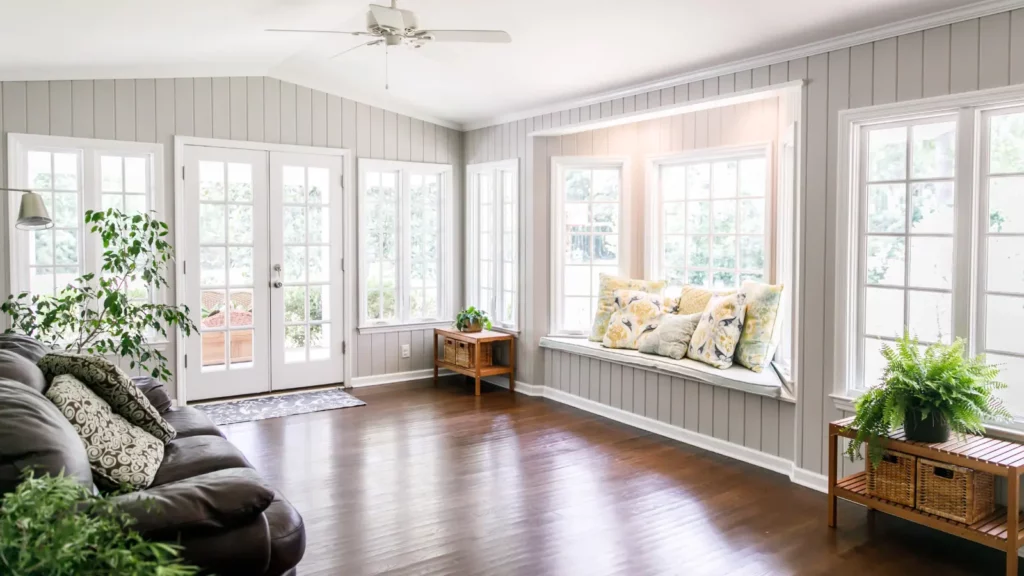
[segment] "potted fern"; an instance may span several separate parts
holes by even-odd
[[[972,358],[967,358],[965,341],[958,339],[950,345],[935,343],[922,350],[917,339],[906,333],[892,345],[883,345],[882,354],[887,363],[880,384],[870,389],[856,401],[856,416],[850,426],[857,431],[846,452],[852,460],[860,456],[860,448],[866,441],[871,462],[877,466],[883,455],[883,438],[902,426],[908,440],[932,443],[948,441],[951,432],[961,435],[985,433],[985,421],[1004,421],[1011,417],[992,392],[1007,386],[997,380],[1000,372],[998,367],[987,364],[983,355]]]

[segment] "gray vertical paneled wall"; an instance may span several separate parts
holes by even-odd
[[[446,163],[453,164],[456,247],[460,246],[463,166],[461,132],[269,77],[234,77],[230,78],[198,78],[3,82],[0,91],[0,132],[4,133],[0,158],[0,181],[6,182],[6,134],[11,132],[159,143],[164,144],[164,202],[162,217],[174,228],[173,137],[178,135],[352,149],[358,157]],[[418,330],[355,338],[349,342],[348,361],[354,362],[353,375],[362,376],[430,367],[429,337],[425,331]],[[0,262],[8,259],[8,234],[0,234]],[[461,298],[461,266],[456,266],[456,299]],[[7,266],[0,266],[0,286],[9,286]],[[401,343],[410,343],[411,358],[400,359]],[[0,202],[0,221],[7,222],[8,202]],[[173,358],[173,343],[165,353]],[[173,277],[169,293],[174,298]],[[462,262],[459,253],[453,261]]]
[[[527,135],[533,131],[703,98],[707,96],[797,80],[806,80],[803,129],[804,230],[801,323],[803,343],[795,418],[801,434],[796,438],[795,461],[799,467],[818,474],[827,472],[826,423],[842,416],[831,401],[833,364],[833,302],[834,264],[831,257],[835,242],[838,112],[846,109],[1024,83],[1024,10],[1014,10],[764,67],[470,131],[465,136],[465,156],[468,163],[519,158],[524,171],[522,181],[526,183],[523,258],[528,283],[524,292],[523,366],[533,367],[520,378],[543,383],[549,360],[534,344],[547,330],[548,236],[546,167],[536,163],[545,157],[544,142],[535,142],[533,158],[528,152]],[[715,393],[701,399],[698,386],[695,403],[684,393],[684,424],[686,410],[715,408]],[[713,422],[702,429],[714,435],[716,426]]]

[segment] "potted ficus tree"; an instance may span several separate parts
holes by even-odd
[[[171,375],[167,358],[158,350],[149,345],[151,339],[168,339],[168,330],[179,329],[186,337],[197,329],[184,305],[174,306],[153,301],[150,297],[157,289],[167,286],[165,271],[174,258],[174,249],[167,240],[168,225],[146,213],[127,215],[113,208],[105,211],[86,211],[85,223],[92,233],[99,235],[103,246],[102,263],[99,274],[88,273],[76,278],[54,295],[20,293],[9,297],[0,307],[0,311],[10,316],[11,326],[7,331],[26,334],[40,341],[71,352],[114,356],[126,359],[132,369],[137,367],[154,378],[167,382]]]
[[[458,313],[456,320],[456,327],[459,331],[466,332],[479,332],[486,328],[488,330],[492,328],[492,324],[485,311],[484,311],[471,306]]]
[[[870,459],[876,466],[883,456],[883,438],[902,426],[908,440],[932,443],[948,441],[951,432],[959,435],[984,433],[984,422],[1008,420],[1010,416],[993,392],[1007,386],[997,380],[1000,372],[998,367],[988,364],[983,356],[967,358],[965,341],[958,339],[950,345],[938,343],[923,347],[907,332],[892,345],[882,345],[882,353],[886,364],[881,382],[867,391],[857,400],[855,417],[850,426],[857,431],[846,452],[851,459],[859,457],[861,447],[866,441]]]

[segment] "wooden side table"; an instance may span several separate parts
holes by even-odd
[[[515,383],[515,369],[516,347],[515,337],[510,334],[500,332],[485,330],[473,333],[461,332],[455,329],[435,328],[434,345],[434,385],[438,385],[438,373],[440,368],[445,368],[454,372],[475,378],[475,395],[479,396],[481,378],[494,375],[508,375],[510,392],[514,393]],[[460,366],[454,363],[447,362],[438,353],[438,336],[474,345],[474,360],[472,368]],[[505,366],[495,365],[481,366],[481,352],[483,345],[491,345],[496,342],[509,342],[509,365]]]

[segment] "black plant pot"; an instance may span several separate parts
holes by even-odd
[[[919,413],[912,410],[906,410],[904,428],[908,440],[926,443],[940,443],[948,441],[950,434],[950,429],[947,421],[940,415],[934,412],[931,413],[928,418],[922,420]]]

